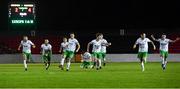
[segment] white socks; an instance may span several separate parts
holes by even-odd
[[[106,59],[106,58],[104,58],[103,60],[105,63]]]
[[[99,61],[99,67],[101,67],[101,59],[97,60]]]
[[[162,61],[163,66],[165,63],[165,61],[163,57],[161,57]]]
[[[70,69],[70,61],[68,61],[67,65],[67,69]]]
[[[24,67],[27,68],[27,64],[25,59],[24,62]]]
[[[145,69],[144,68],[144,64],[145,63],[141,62],[141,67],[143,72]]]
[[[64,65],[64,60],[66,59],[62,58],[61,61],[61,63],[59,64]]]

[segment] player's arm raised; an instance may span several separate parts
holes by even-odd
[[[174,43],[180,40],[179,36],[178,38],[176,38],[175,40],[171,40],[168,42]]]
[[[151,35],[151,38],[154,40],[152,41],[157,41],[159,40],[155,38],[154,35]]]

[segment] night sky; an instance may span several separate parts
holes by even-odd
[[[106,1],[106,0],[103,1],[97,0],[50,0],[52,1],[46,0],[38,0],[34,2],[36,3],[37,22],[37,27],[39,30],[42,29],[52,29],[56,30],[63,29],[110,29],[129,28],[133,28],[131,29],[138,28],[179,28],[179,16],[180,6],[178,0],[177,1],[171,0],[172,1],[142,0],[110,0]],[[0,29],[6,30],[8,26],[7,18],[8,12],[7,14],[8,10],[7,6],[10,1],[6,0],[1,0],[0,3],[0,11],[1,9],[0,18]],[[17,0],[12,0],[15,1],[19,1]]]

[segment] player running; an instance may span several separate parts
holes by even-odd
[[[159,47],[160,53],[160,57],[162,60],[162,69],[165,70],[166,69],[167,61],[168,53],[168,49],[169,43],[173,43],[179,40],[180,40],[180,38],[176,38],[176,40],[172,40],[165,37],[167,36],[164,34],[160,37],[162,38],[156,39],[152,34],[151,36],[153,40],[159,42],[160,44],[160,49]]]
[[[62,41],[59,52],[62,53],[61,58],[61,59],[60,63],[59,68],[61,68],[61,70],[64,70],[64,62],[67,56],[68,52],[67,51],[69,42],[68,44],[67,39],[65,36],[63,39],[63,43]]]
[[[142,69],[143,72],[145,70],[144,65],[145,62],[146,64],[146,61],[148,53],[148,42],[149,42],[153,45],[154,51],[156,48],[154,44],[150,39],[146,38],[146,34],[144,33],[142,33],[140,38],[138,38],[133,47],[134,50],[136,47],[136,45],[139,45],[138,57],[140,60],[141,65]]]
[[[22,46],[22,51],[24,63],[25,71],[27,71],[27,61],[30,61],[32,59],[31,50],[31,45],[34,49],[35,47],[34,43],[31,42],[33,41],[28,40],[28,37],[26,36],[24,36],[23,39],[20,44],[18,48],[18,50],[20,50]]]
[[[110,46],[111,44],[112,43],[108,43],[106,39],[103,38],[103,34],[100,35],[101,37],[102,44],[101,49],[102,56],[103,66],[107,65],[106,64],[106,51],[107,53],[106,47]]]
[[[48,68],[49,68],[52,55],[52,47],[50,43],[49,45],[49,40],[47,39],[45,39],[43,44],[41,46],[41,50],[42,56],[43,62],[44,60],[46,70],[48,70]]]
[[[102,57],[101,50],[102,44],[101,37],[101,33],[97,33],[96,35],[96,39],[95,39],[88,43],[87,48],[87,52],[89,52],[89,48],[91,44],[92,46],[93,44],[92,53],[94,64],[95,65],[97,70],[101,69],[102,68],[101,65],[101,61]]]
[[[74,33],[70,33],[70,38],[68,40],[68,47],[66,53],[67,51],[66,55],[67,61],[67,66],[66,71],[69,71],[70,67],[71,60],[74,56],[74,53],[79,51],[80,47],[80,45],[78,41],[75,37],[75,34]]]

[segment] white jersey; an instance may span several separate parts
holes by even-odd
[[[49,44],[45,45],[47,44],[42,44],[41,46],[43,54],[51,52],[49,51],[52,50],[52,46]]]
[[[66,50],[71,51],[73,51],[73,53],[76,49],[76,45],[79,44],[78,40],[74,38],[75,39],[71,39],[71,37],[68,41],[69,45],[68,43],[68,49]]]
[[[33,43],[29,40],[26,41],[26,42],[22,40],[21,43],[20,43],[23,48],[22,51],[26,53],[31,53],[31,46],[35,44]]]
[[[161,40],[163,39],[158,39],[158,40],[160,44],[160,50],[163,51],[168,51],[168,47],[170,40],[171,39],[167,39]]]
[[[151,42],[151,40],[147,38],[141,39],[143,38],[138,38],[135,44],[137,45],[138,43],[139,47],[139,52],[148,52],[148,42]]]
[[[68,44],[70,43],[66,42],[62,42],[61,45],[62,50],[63,48],[63,52],[65,52],[68,48]]]
[[[103,39],[101,39],[102,44],[101,48],[101,52],[106,53],[106,44],[108,43],[107,40]]]
[[[95,40],[93,40],[89,43],[93,45],[92,52],[101,52],[102,43],[100,39],[98,42],[95,38]]]
[[[83,61],[90,61],[91,59],[91,54],[88,52],[86,52],[82,55]]]

